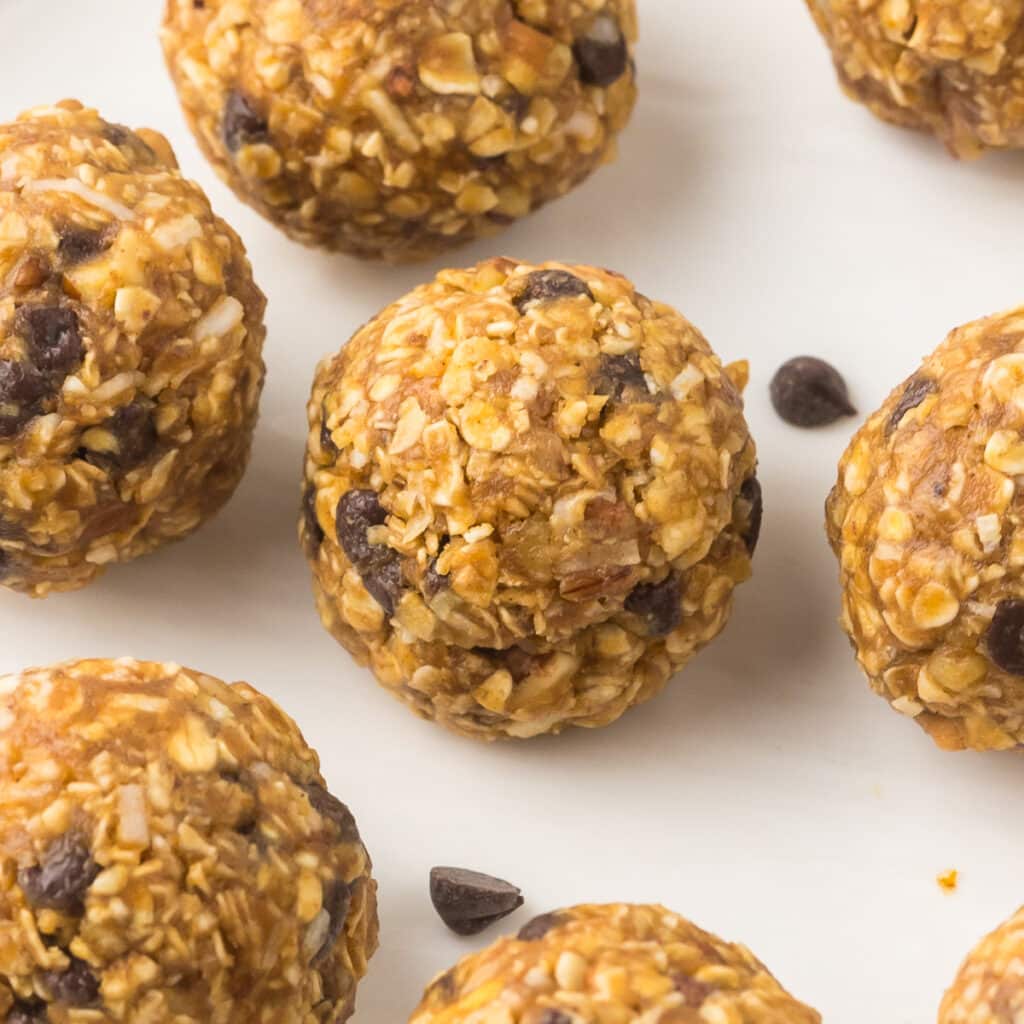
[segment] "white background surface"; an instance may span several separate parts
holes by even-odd
[[[462,263],[496,254],[597,263],[624,271],[648,294],[674,303],[701,327],[724,358],[750,357],[749,418],[760,449],[767,514],[753,580],[741,590],[730,628],[659,698],[608,729],[515,745],[480,746],[420,722],[355,667],[318,624],[294,528],[308,389],[315,364],[380,307],[438,269],[443,262],[397,270],[304,251],[236,202],[198,155],[181,117],[158,50],[158,0],[0,0],[0,117],[72,94],[115,121],[158,128],[171,138],[186,174],[197,179],[248,243],[258,281],[269,296],[268,382],[252,465],[238,494],[220,518],[187,542],[112,572],[85,591],[40,602],[0,595],[0,671],[90,654],[176,660],[228,679],[245,678],[284,704],[322,755],[325,776],[358,817],[381,885],[382,946],[360,991],[357,1024],[404,1021],[430,976],[496,935],[460,941],[447,935],[427,901],[427,869],[443,862],[492,871],[522,885],[529,902],[508,928],[536,913],[576,901],[661,901],[725,937],[745,942],[831,1024],[920,1024],[934,1019],[939,997],[972,943],[1024,900],[1018,757],[945,754],[867,691],[837,625],[836,569],[822,532],[822,504],[854,420],[820,432],[799,432],[778,422],[767,401],[767,381],[782,359],[806,352],[830,358],[846,373],[861,411],[868,413],[954,325],[1024,300],[1019,233],[1024,156],[991,156],[978,164],[958,165],[936,143],[883,126],[839,95],[824,48],[799,0],[641,0],[641,99],[617,163],[568,198],[499,236],[454,255]],[[951,866],[963,872],[958,893],[940,892],[934,877]]]

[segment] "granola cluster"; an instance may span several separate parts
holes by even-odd
[[[753,446],[741,408],[746,364],[723,368],[702,335],[674,309],[642,296],[624,276],[592,267],[491,260],[467,270],[446,270],[376,316],[317,371],[311,396],[301,536],[313,568],[316,599],[325,627],[417,713],[470,735],[528,737],[574,725],[603,726],[660,690],[670,675],[725,626],[735,586],[747,578],[762,513]]]
[[[282,0],[167,0],[163,32],[165,55],[188,120],[207,158],[240,197],[301,242],[388,261],[416,260],[490,233],[569,191],[614,154],[616,136],[628,121],[636,96],[632,51],[636,37],[636,0]]]
[[[807,0],[810,10],[831,48],[840,82],[847,93],[883,119],[897,125],[932,132],[957,156],[972,157],[989,148],[1021,148],[1024,143],[1024,0]]]
[[[247,460],[262,382],[263,296],[255,285],[241,240],[212,211],[200,188],[181,177],[166,139],[149,129],[133,132],[72,101],[32,110],[0,129],[0,584],[38,596],[91,582],[109,563],[130,559],[189,533],[218,510],[237,486]]]
[[[526,924],[515,938],[503,938],[482,952],[468,956],[433,981],[408,1024],[449,1024],[471,1020],[475,1024],[631,1024],[639,1021],[663,1024],[820,1024],[820,1014],[794,999],[746,948],[722,941],[661,906],[619,905],[581,906],[541,916]]]
[[[11,1024],[171,1024],[341,1024],[352,1012],[356,985],[377,945],[376,901],[369,860],[350,811],[324,789],[316,755],[284,712],[243,682],[230,685],[178,666],[124,660],[85,660],[0,678],[0,1017]]]
[[[1018,309],[957,328],[910,379],[896,389],[853,439],[839,466],[839,478],[826,507],[829,538],[840,562],[844,623],[873,688],[898,711],[916,719],[944,749],[1006,749],[1024,744],[1024,497],[1018,489],[1024,479],[1024,309]]]
[[[939,1013],[938,1024],[1018,1024],[1024,1017],[1024,908],[979,943],[964,963],[953,985],[945,995]]]

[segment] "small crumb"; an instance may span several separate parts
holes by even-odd
[[[959,872],[955,868],[950,870],[937,876],[936,881],[940,888],[947,892],[953,892],[957,890],[959,882]]]

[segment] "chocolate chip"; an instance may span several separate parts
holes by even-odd
[[[83,912],[85,895],[99,871],[99,867],[93,859],[89,847],[80,835],[68,832],[56,839],[47,848],[39,865],[18,870],[18,881],[27,902],[34,909],[52,909],[68,914],[79,915]]]
[[[360,842],[360,836],[354,817],[346,805],[336,798],[321,784],[314,782],[301,785],[312,806],[321,816],[334,824],[339,832],[339,841],[347,843]]]
[[[448,928],[457,934],[466,936],[478,934],[523,905],[523,898],[519,889],[508,882],[480,872],[451,867],[434,867],[430,873],[430,895],[434,908]]]
[[[763,499],[761,486],[756,476],[752,476],[743,482],[739,493],[741,498],[750,505],[746,529],[743,537],[750,555],[754,554],[760,535],[763,516]]]
[[[437,571],[437,558],[432,558],[428,564],[424,577],[424,592],[428,597],[432,597],[450,585],[449,574],[443,574]]]
[[[990,659],[1000,668],[1011,675],[1024,676],[1024,599],[1007,599],[999,602],[986,635],[986,645]]]
[[[910,411],[918,406],[931,394],[937,391],[938,385],[936,381],[930,378],[915,375],[907,382],[902,395],[886,423],[885,434],[887,438],[897,428],[905,415]]]
[[[65,266],[72,266],[89,261],[110,247],[111,243],[107,232],[68,224],[61,228],[57,252],[60,259]]]
[[[340,880],[334,880],[325,889],[323,900],[323,909],[327,912],[329,920],[325,941],[311,960],[311,965],[315,967],[324,962],[333,950],[336,943],[344,928],[351,899],[351,893],[348,885]]]
[[[327,422],[327,413],[325,409],[322,412],[322,416],[320,436],[320,446],[323,453],[333,459],[339,454],[339,450],[333,441]]]
[[[621,401],[627,391],[636,392],[645,397],[649,397],[646,379],[637,352],[631,352],[623,355],[601,355],[595,392],[599,395],[608,395],[615,401]]]
[[[21,1000],[15,1001],[4,1019],[4,1024],[43,1024],[47,1019],[45,1003],[37,999],[27,1001]]]
[[[586,84],[606,87],[618,80],[627,69],[629,59],[626,41],[618,23],[610,15],[601,15],[594,20],[585,34],[575,41],[572,49],[579,68],[579,79]]]
[[[366,589],[388,614],[392,614],[403,586],[400,557],[397,552],[385,545],[371,544],[367,537],[370,529],[385,522],[387,514],[373,490],[352,490],[341,497],[336,510],[336,530],[339,542],[350,561],[359,573]]]
[[[522,941],[536,941],[542,939],[553,929],[561,925],[565,919],[558,913],[547,913],[534,918],[523,926],[517,934],[517,938]]]
[[[45,380],[34,367],[23,362],[0,359],[0,438],[8,438],[13,436],[40,411],[39,404],[48,391]]]
[[[592,301],[594,297],[589,287],[584,281],[567,271],[554,269],[531,272],[526,278],[524,285],[514,299],[515,306],[522,313],[531,302],[546,302],[558,299],[584,295]]]
[[[82,356],[82,342],[78,317],[73,310],[59,306],[32,306],[20,308],[16,318],[17,328],[26,341],[31,360],[42,373],[62,379],[80,363]]]
[[[646,620],[648,630],[651,636],[664,636],[676,629],[682,620],[682,603],[681,582],[678,576],[672,574],[659,583],[642,583],[635,587],[623,603],[626,610],[642,617]]]
[[[829,424],[844,416],[856,414],[856,410],[849,400],[846,383],[836,369],[824,361],[815,357],[801,356],[789,360],[778,369],[770,384],[770,397],[776,412],[786,422],[799,427],[815,427]]]
[[[102,424],[103,428],[110,432],[118,443],[115,451],[95,451],[88,449],[82,449],[82,457],[90,463],[111,472],[125,472],[139,465],[151,454],[157,443],[158,438],[152,414],[152,402],[138,400],[118,409],[113,416]]]
[[[242,146],[266,140],[268,135],[268,124],[249,98],[239,90],[233,89],[228,93],[224,108],[222,122],[222,136],[229,151],[233,153],[238,151]]]
[[[120,146],[131,140],[135,133],[123,125],[109,122],[104,122],[102,133],[106,139],[116,146]]]
[[[315,486],[309,484],[304,491],[302,502],[302,513],[305,526],[305,539],[307,555],[312,558],[316,556],[324,539],[325,534],[319,522],[316,510],[316,500],[317,492]]]
[[[700,1008],[713,990],[710,986],[682,973],[677,973],[672,976],[673,983],[677,991],[682,994],[686,1006],[694,1008]]]
[[[538,1019],[537,1024],[575,1024],[573,1017],[563,1011],[552,1008],[547,1008],[542,1013]]]
[[[71,957],[69,967],[63,971],[44,971],[41,977],[44,985],[54,1001],[76,1007],[87,1006],[95,1002],[99,994],[100,986],[99,981],[87,963],[75,957]]]

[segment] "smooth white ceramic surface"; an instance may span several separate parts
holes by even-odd
[[[1024,829],[1017,807],[1022,764],[1015,756],[947,755],[868,692],[838,628],[835,566],[822,532],[822,504],[853,422],[804,433],[779,423],[767,402],[767,381],[782,359],[806,352],[832,359],[847,375],[857,403],[867,413],[955,324],[1024,301],[1019,234],[1024,157],[998,156],[960,166],[932,141],[885,127],[839,96],[826,53],[800,0],[641,0],[640,102],[617,163],[577,192],[500,236],[455,254],[460,263],[496,254],[590,262],[620,269],[649,294],[676,304],[704,330],[723,358],[750,358],[749,418],[760,448],[767,514],[754,579],[741,590],[731,626],[660,698],[607,729],[517,745],[479,746],[422,723],[375,685],[320,628],[294,533],[307,395],[314,366],[376,310],[448,262],[394,269],[306,252],[236,202],[199,156],[177,107],[157,43],[160,0],[0,0],[0,118],[70,95],[96,105],[112,120],[159,128],[171,138],[182,165],[244,237],[269,302],[268,383],[252,465],[236,498],[215,522],[185,543],[113,572],[83,592],[40,601],[0,594],[0,671],[90,654],[173,659],[230,679],[245,678],[284,704],[320,752],[331,787],[355,809],[381,885],[382,947],[359,994],[358,1024],[402,1022],[432,974],[489,940],[450,938],[429,907],[426,873],[437,862],[501,873],[522,886],[529,902],[508,927],[553,906],[580,901],[662,901],[707,927],[751,946],[798,996],[820,1008],[829,1024],[928,1022],[966,949],[1024,900],[1020,863]],[[963,872],[959,892],[944,894],[934,877],[951,866]]]

